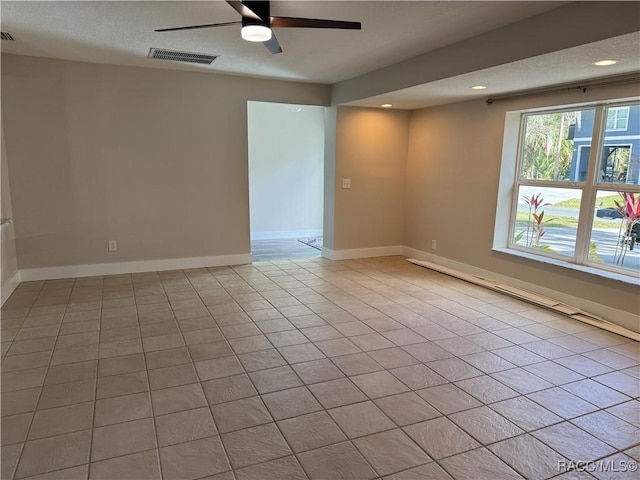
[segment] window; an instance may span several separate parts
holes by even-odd
[[[628,126],[629,115],[630,109],[628,105],[624,107],[615,107],[608,109],[607,115],[606,126],[606,131],[620,131],[627,130]]]
[[[585,107],[524,113],[520,117],[520,134],[510,219],[508,248],[568,262],[636,276],[640,274],[640,103],[622,105]]]

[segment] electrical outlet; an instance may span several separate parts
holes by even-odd
[[[108,243],[108,250],[111,251],[117,251],[117,244],[116,240],[109,240]]]
[[[349,189],[351,186],[351,180],[346,178],[342,179],[342,188],[345,189]]]
[[[437,248],[437,244],[436,240],[432,240],[431,245],[432,250],[436,250]]]

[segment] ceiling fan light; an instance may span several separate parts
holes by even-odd
[[[270,28],[266,26],[262,25],[244,25],[241,30],[241,35],[243,39],[248,41],[255,42],[264,42],[270,40],[272,37],[272,32]]]

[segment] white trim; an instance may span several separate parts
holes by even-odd
[[[628,130],[629,119],[630,113],[630,106],[613,106],[607,108],[607,115],[605,121],[605,125],[606,131],[624,131]],[[626,115],[624,128],[619,128],[615,127],[618,119],[618,112],[623,111],[623,110],[627,112]],[[613,115],[614,125],[611,129],[606,128],[606,124],[609,119],[609,113],[616,113]]]
[[[200,257],[194,257],[138,261],[84,265],[77,265],[39,268],[25,269],[21,270],[21,281],[31,281],[94,276],[122,274],[198,268],[234,265],[252,264],[252,254],[248,254],[240,254]]]
[[[636,140],[640,139],[640,135],[631,135],[611,136],[607,137],[605,132],[605,141],[610,142],[608,141],[629,140]],[[579,141],[583,141],[590,142],[592,137],[577,137],[573,139],[574,143]]]
[[[552,298],[567,305],[571,305],[600,317],[611,323],[615,324],[635,332],[639,331],[638,319],[637,315],[582,298],[570,295],[538,285],[459,262],[408,247],[403,247],[403,255],[421,260],[425,260],[439,265],[473,275],[491,281],[505,284],[537,294]]]
[[[316,230],[302,230],[280,231],[255,232],[251,232],[250,235],[251,240],[262,240],[273,239],[294,238],[321,237],[323,233],[322,229],[318,229]]]
[[[17,270],[12,277],[3,282],[0,288],[1,305],[3,305],[14,291],[22,280],[21,275],[21,271]]]
[[[589,248],[593,231],[593,223],[597,192],[595,185],[599,175],[601,166],[604,141],[605,113],[603,109],[597,108],[594,115],[594,128],[592,134],[592,139],[586,178],[585,187],[582,191],[581,199],[580,203],[574,253],[575,262],[584,265],[589,258]]]
[[[514,181],[516,177],[517,166],[519,162],[512,159],[518,159],[518,152],[520,147],[521,129],[522,129],[521,114],[516,112],[507,112],[505,115],[505,122],[499,182],[494,229],[494,246],[506,246],[509,242],[515,227],[515,216],[510,213],[516,209],[518,198],[513,192],[516,187]]]
[[[583,148],[587,148],[591,149],[591,144],[587,145],[579,145],[578,147],[576,161],[577,159],[576,165],[576,169],[575,173],[577,177],[578,176],[580,172],[581,161],[582,155],[582,150]],[[579,178],[575,178],[571,181],[576,182],[580,182]],[[589,158],[587,158],[587,165],[589,168]],[[584,179],[583,183],[587,181],[587,178]],[[587,170],[586,176],[588,177],[588,172]],[[589,152],[589,157],[591,154],[591,152]]]
[[[640,272],[634,276],[624,273],[620,273],[614,270],[609,270],[600,266],[596,267],[592,267],[587,264],[571,263],[566,260],[552,256],[541,255],[536,252],[530,252],[523,249],[518,249],[511,247],[499,248],[493,247],[492,251],[520,257],[535,261],[554,265],[560,267],[578,271],[633,285],[640,286]]]
[[[404,247],[399,245],[393,246],[378,247],[342,250],[332,250],[325,247],[322,251],[322,256],[331,260],[342,260],[375,257],[380,257],[398,255],[402,255]]]
[[[613,179],[605,182],[603,178],[600,178],[600,174],[605,173],[602,169],[602,164],[604,159],[600,154],[600,165],[598,165],[598,171],[596,174],[595,184],[599,185],[603,184],[607,185],[614,184],[627,185],[627,184]],[[632,155],[632,150],[633,144],[625,142],[621,144],[613,144],[605,140],[605,143],[603,143],[602,150],[606,147],[628,147],[629,153],[629,157],[627,166],[629,174],[631,165]],[[633,186],[638,186],[636,185],[630,184]],[[605,169],[607,168],[605,165]],[[613,174],[613,168],[612,171]]]

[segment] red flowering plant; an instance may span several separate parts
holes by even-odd
[[[526,233],[525,245],[529,247],[538,248],[549,249],[548,246],[541,246],[540,242],[545,233],[544,224],[550,221],[550,219],[544,220],[545,211],[544,213],[543,207],[552,205],[549,203],[544,203],[544,199],[541,197],[541,193],[529,196],[522,195],[522,200],[529,206],[529,213],[526,232],[521,232],[516,235],[516,242],[520,240]]]
[[[614,254],[614,263],[622,266],[628,245],[628,250],[633,250],[635,244],[638,240],[638,229],[636,226],[640,224],[640,195],[636,196],[633,192],[618,192],[622,198],[622,202],[614,201],[617,207],[618,212],[622,215],[623,219],[621,223],[616,250]]]

